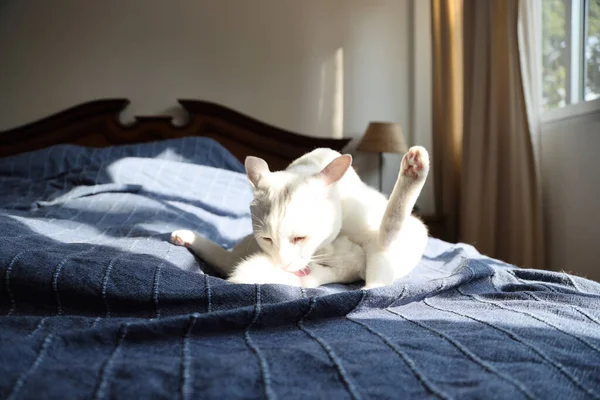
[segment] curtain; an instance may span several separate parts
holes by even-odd
[[[536,110],[527,107],[526,94],[532,100],[535,96],[529,75],[523,75],[519,40],[531,32],[519,24],[519,0],[432,0],[433,46],[433,77],[434,175],[436,194],[436,206],[447,221],[447,239],[473,244],[481,253],[524,267],[544,268],[544,257],[541,200],[531,134]],[[526,67],[532,71],[532,64]]]
[[[444,1],[432,1],[432,31],[433,42],[432,46],[433,98],[432,116],[433,140],[433,171],[436,213],[443,215],[446,233],[444,239],[454,242],[458,241],[458,223],[460,199],[460,180],[462,160],[462,138],[463,130],[462,121],[463,99],[462,86],[463,82],[462,57],[462,0]]]

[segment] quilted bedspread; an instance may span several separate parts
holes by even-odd
[[[193,229],[228,248],[251,230],[248,206],[252,195],[240,163],[217,143],[205,138],[187,138],[138,145],[93,149],[63,145],[0,160],[0,399],[187,399],[288,398],[367,399],[434,398],[561,399],[600,398],[600,284],[570,274],[517,268],[479,254],[474,247],[431,239],[421,263],[411,275],[388,287],[365,291],[357,285],[332,285],[308,290],[280,285],[233,285],[216,276],[186,249],[168,244],[169,233],[176,229]]]

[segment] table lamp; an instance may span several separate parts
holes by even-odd
[[[402,130],[399,124],[395,123],[381,122],[370,122],[370,123],[360,143],[357,148],[358,151],[379,153],[379,190],[382,191],[383,165],[383,153],[397,153],[404,154],[408,149]]]

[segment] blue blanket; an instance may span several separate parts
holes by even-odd
[[[426,254],[415,272],[393,286],[362,292],[359,285],[333,285],[307,290],[279,285],[234,285],[203,272],[206,266],[185,249],[168,244],[168,236],[174,229],[191,228],[228,247],[251,231],[247,205],[252,197],[240,163],[217,143],[205,138],[189,138],[145,144],[98,149],[61,146],[0,160],[0,399],[112,399],[357,398],[504,398],[509,399],[600,398],[600,284],[564,273],[519,269],[479,254],[473,247],[430,239]]]

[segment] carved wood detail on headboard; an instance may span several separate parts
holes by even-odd
[[[350,139],[330,139],[311,137],[281,129],[265,123],[218,104],[197,100],[177,100],[188,115],[187,122],[181,126],[174,125],[172,116],[158,116],[136,117],[132,124],[124,124],[119,121],[119,115],[129,104],[128,99],[102,99],[81,104],[37,121],[13,129],[0,132],[0,156],[7,156],[34,150],[58,144],[76,144],[91,147],[104,147],[115,145],[139,143],[190,136],[203,136],[212,138],[220,143],[242,161],[249,155],[254,155],[265,159],[273,170],[283,169],[294,159],[318,147],[327,147],[340,151],[347,145]]]

